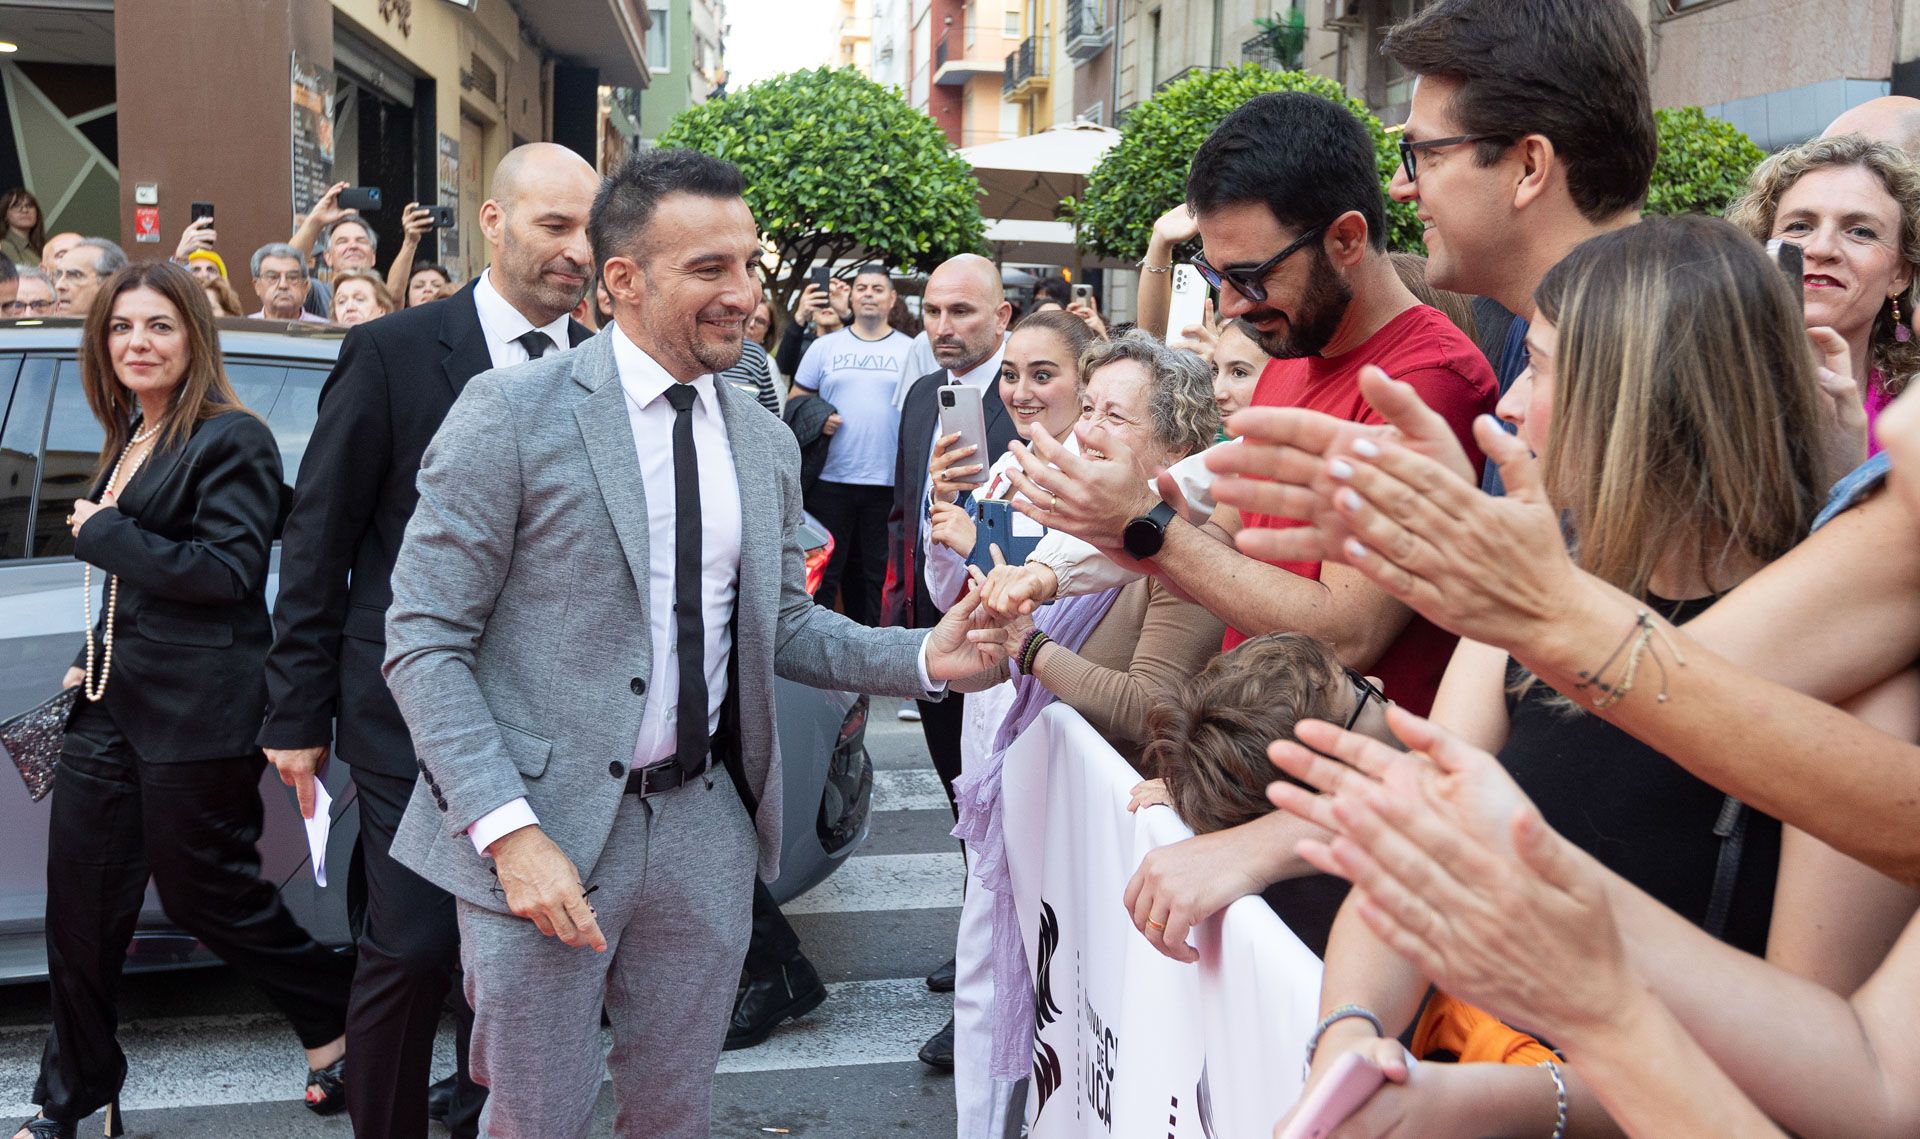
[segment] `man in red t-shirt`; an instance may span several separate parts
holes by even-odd
[[[1349,110],[1315,95],[1280,93],[1258,96],[1231,114],[1198,151],[1189,177],[1188,200],[1198,219],[1204,254],[1194,263],[1219,290],[1221,318],[1244,317],[1259,330],[1262,346],[1272,358],[1256,390],[1254,404],[1305,406],[1355,420],[1377,421],[1358,389],[1358,370],[1371,363],[1410,385],[1447,420],[1470,450],[1472,418],[1492,410],[1497,388],[1491,368],[1468,337],[1402,285],[1385,252],[1385,207],[1371,140]],[[1330,643],[1349,667],[1378,673],[1390,698],[1422,714],[1429,708],[1455,641],[1347,566],[1315,563],[1272,565],[1240,554],[1232,538],[1245,525],[1271,526],[1286,520],[1248,517],[1226,506],[1199,523],[1177,516],[1136,480],[1129,455],[1089,459],[1037,441],[1015,478],[1045,524],[1096,545],[1119,561],[1127,558],[1228,623],[1227,649],[1249,636],[1275,631],[1305,632]],[[1052,570],[1039,568],[1038,593],[1049,597],[1057,583]]]

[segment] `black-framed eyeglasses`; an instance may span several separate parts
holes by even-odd
[[[1390,701],[1382,690],[1363,674],[1353,668],[1344,668],[1345,673],[1355,689],[1356,701],[1353,709],[1343,727],[1346,731],[1351,731],[1364,712],[1369,701],[1377,701],[1384,710]]]
[[[1468,134],[1437,139],[1409,141],[1403,138],[1397,142],[1403,170],[1409,182],[1417,180],[1417,153],[1468,143],[1497,140],[1499,136],[1483,134]]]
[[[1269,259],[1251,268],[1230,268],[1223,270],[1213,267],[1202,254],[1195,254],[1191,262],[1209,286],[1219,290],[1228,282],[1249,301],[1261,302],[1267,299],[1266,279],[1289,257],[1303,247],[1319,238],[1327,228],[1327,224],[1322,224],[1304,233]]]

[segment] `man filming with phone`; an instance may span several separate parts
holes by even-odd
[[[379,238],[359,210],[380,208],[377,188],[355,187],[344,181],[332,185],[303,220],[287,243],[308,258],[318,242],[328,277],[351,270],[375,271]],[[384,277],[390,294],[403,297],[423,235],[439,226],[436,208],[409,202],[402,214],[402,241]],[[314,279],[306,301],[306,310],[324,317],[330,312],[331,288],[328,280]]]
[[[834,547],[817,595],[822,604],[832,605],[837,590],[842,612],[864,625],[877,625],[887,564],[887,520],[892,501],[900,417],[892,402],[898,374],[912,339],[887,324],[896,296],[887,268],[872,264],[858,270],[851,285],[852,326],[819,337],[807,351],[796,373],[790,399],[818,395],[834,406],[839,423],[827,422],[832,441],[819,480],[807,491],[805,506],[833,533]]]

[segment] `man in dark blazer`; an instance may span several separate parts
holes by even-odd
[[[380,673],[394,562],[417,501],[416,479],[426,447],[469,379],[482,372],[567,350],[591,334],[568,316],[590,281],[592,260],[585,230],[598,178],[573,151],[544,142],[516,148],[499,163],[479,223],[491,252],[491,268],[453,297],[384,317],[352,329],[323,391],[284,534],[275,643],[267,662],[268,710],[257,740],[311,815],[314,777],[334,740],[357,785],[367,905],[347,1026],[349,1107],[357,1139],[419,1139],[427,1134],[431,1053],[436,1027],[459,961],[453,898],[392,858],[389,849],[417,777],[417,760],[409,732]],[[459,993],[458,1076],[446,1120],[455,1136],[475,1136],[485,1092],[468,1078],[466,1047],[472,1015]]]
[[[990,454],[973,457],[985,470],[1018,435],[1000,397],[997,382],[1012,307],[1005,299],[998,268],[984,257],[966,253],[943,262],[929,278],[923,297],[922,318],[934,357],[943,369],[918,379],[904,398],[890,526],[890,560],[882,604],[883,624],[925,629],[937,625],[942,615],[930,596],[921,565],[931,457],[939,435],[937,388],[951,382],[981,389]],[[919,701],[921,723],[930,757],[953,807],[954,781],[961,772],[960,738],[963,726],[963,697],[956,693],[939,702]],[[954,1026],[951,1020],[920,1050],[920,1058],[933,1067],[952,1068]],[[954,985],[951,960],[928,978],[929,988],[949,992]]]

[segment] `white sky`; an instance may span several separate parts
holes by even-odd
[[[834,24],[838,7],[834,0],[727,0],[726,22],[732,26],[725,45],[730,90],[738,90],[755,81],[781,73],[815,67],[829,62],[834,54]]]

